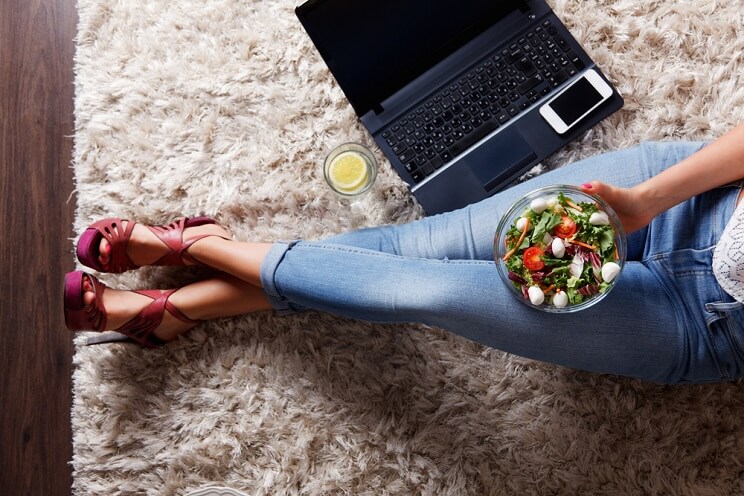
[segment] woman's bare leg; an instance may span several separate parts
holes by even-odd
[[[169,301],[188,318],[194,320],[207,320],[228,317],[261,311],[269,310],[271,306],[262,289],[226,274],[222,274],[215,277],[190,284],[179,289],[170,296]],[[129,291],[107,288],[102,296],[107,318],[106,330],[113,330],[124,324],[152,302],[152,299],[140,294]],[[155,336],[166,342],[194,327],[177,319],[165,310],[161,324],[154,332]],[[84,283],[84,300],[87,305],[93,303],[95,296],[87,278]]]
[[[234,276],[253,285],[261,287],[260,272],[263,261],[271,247],[272,243],[248,242],[237,242],[215,237],[209,237],[198,241],[191,246],[188,251],[191,256],[203,263],[211,267]]]
[[[271,245],[267,243],[260,243],[238,242],[222,238],[230,236],[223,227],[213,224],[186,228],[183,238],[187,240],[196,236],[214,234],[196,242],[188,249],[188,253],[197,260],[211,267],[236,277],[255,286],[261,286],[259,273],[261,264]],[[157,260],[168,252],[168,247],[148,229],[140,224],[136,224],[126,248],[129,258],[138,265],[144,266]],[[99,260],[105,267],[111,257],[111,247],[105,237],[101,242],[99,249]],[[127,221],[122,223],[124,230]]]
[[[128,257],[135,263],[140,266],[144,266],[149,265],[168,253],[169,248],[147,228],[141,224],[137,223],[133,229],[132,233],[126,247]],[[228,230],[217,224],[206,224],[187,228],[184,232],[184,241],[196,236],[203,235],[212,235],[225,237],[229,237]],[[99,261],[103,266],[107,266],[111,257],[111,247],[108,241],[104,237],[101,241],[99,248]],[[124,220],[122,223],[122,231],[125,230],[129,221]]]

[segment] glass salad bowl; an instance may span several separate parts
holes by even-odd
[[[534,190],[515,202],[501,218],[494,239],[494,256],[497,268],[502,280],[519,301],[538,310],[559,313],[575,312],[590,307],[605,297],[614,286],[620,276],[625,262],[627,246],[625,235],[617,215],[605,201],[576,187],[567,185],[554,185]]]

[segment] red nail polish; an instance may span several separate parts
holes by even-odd
[[[592,184],[588,183],[585,183],[581,185],[583,187],[587,189],[591,189],[593,188]]]

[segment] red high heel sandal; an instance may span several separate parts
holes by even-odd
[[[136,222],[129,220],[125,229],[121,218],[107,218],[96,222],[87,228],[80,238],[76,249],[78,260],[84,265],[100,272],[119,273],[139,268],[129,257],[126,249]],[[212,234],[196,236],[184,242],[183,233],[187,228],[211,224],[219,225],[216,220],[209,217],[202,216],[191,218],[181,218],[168,225],[162,226],[145,226],[168,247],[169,252],[150,265],[184,265],[189,264],[203,266],[205,265],[189,255],[186,250],[195,242],[210,236],[220,236]],[[107,239],[111,247],[111,258],[106,268],[99,261],[99,249],[102,238]]]
[[[103,304],[102,296],[107,287],[92,275],[81,271],[77,271],[66,274],[65,278],[64,299],[64,313],[66,326],[72,331],[91,331],[104,332],[107,320],[106,310]],[[152,298],[152,302],[131,319],[121,326],[113,331],[104,333],[100,336],[88,339],[87,345],[126,341],[133,342],[148,348],[154,348],[162,346],[166,343],[153,334],[154,330],[159,326],[166,311],[182,322],[195,325],[201,321],[189,319],[167,300],[177,289],[167,291],[151,290],[138,290],[133,292]],[[94,303],[86,306],[83,297],[84,293],[83,284],[86,278],[90,281],[95,297]]]

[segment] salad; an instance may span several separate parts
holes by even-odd
[[[534,198],[529,205],[505,232],[505,253],[502,258],[506,268],[509,280],[522,294],[525,299],[537,306],[545,304],[558,308],[580,304],[607,291],[621,270],[615,231],[606,212],[597,203],[590,201],[575,201],[559,191],[555,196]]]

